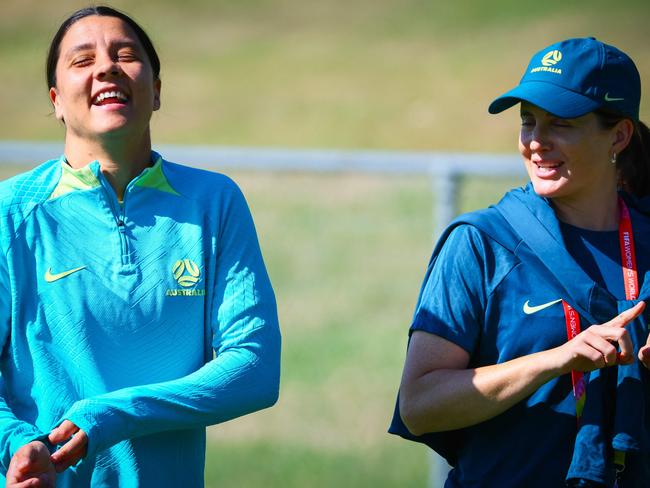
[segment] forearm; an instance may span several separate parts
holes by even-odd
[[[242,348],[234,348],[223,353],[192,374],[172,381],[123,389],[76,402],[62,418],[69,420],[87,433],[89,440],[89,453],[94,454],[123,440],[169,430],[195,428],[222,422],[273,405],[277,399],[279,384],[279,337],[276,345],[267,343],[265,351]]]
[[[558,352],[554,349],[517,358],[503,363],[472,369],[435,369],[409,382],[400,390],[400,411],[405,424],[413,434],[420,435],[425,433],[457,429],[470,426],[490,419],[504,412],[534,392],[546,382],[566,371],[558,359]]]
[[[0,397],[0,463],[2,472],[6,473],[13,455],[18,449],[32,441],[44,436],[45,433],[41,432],[38,428],[30,423],[17,418],[8,406],[2,397]]]

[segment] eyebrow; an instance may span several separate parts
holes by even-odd
[[[71,55],[76,53],[76,52],[88,50],[93,48],[95,44],[88,43],[83,44],[77,45],[67,50],[65,54],[67,58]]]
[[[66,51],[65,56],[69,58],[71,56],[79,52],[90,50],[95,47],[95,43],[84,43],[75,46]],[[116,41],[110,45],[111,48],[115,48],[120,49],[125,47],[129,47],[138,50],[139,48],[138,43],[130,41]]]

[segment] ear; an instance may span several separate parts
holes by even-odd
[[[154,81],[154,97],[153,110],[155,111],[159,110],[161,104],[160,100],[161,86],[161,81],[162,80],[158,79]]]
[[[49,97],[54,109],[56,118],[63,121],[64,119],[63,109],[59,100],[58,90],[55,87],[51,87],[49,91]]]
[[[621,119],[616,125],[612,130],[613,130],[614,139],[612,145],[612,152],[619,154],[627,147],[634,133],[635,129],[634,123],[629,119]]]

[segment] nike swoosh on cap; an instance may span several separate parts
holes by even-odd
[[[526,314],[533,314],[551,306],[562,301],[561,297],[560,299],[555,300],[542,304],[534,306],[529,305],[530,300],[526,301],[523,306],[523,312]]]
[[[609,93],[606,93],[604,97],[605,101],[609,102],[618,101],[622,101],[625,99],[623,98],[619,98],[609,97]]]
[[[86,266],[82,266],[77,268],[72,269],[59,273],[53,274],[51,271],[51,267],[47,270],[44,277],[46,282],[50,283],[57,281],[70,275],[86,268]]]

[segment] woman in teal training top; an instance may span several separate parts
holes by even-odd
[[[65,126],[65,154],[0,184],[0,345],[0,474],[7,486],[110,487],[202,487],[205,458],[205,427],[274,405],[279,393],[280,338],[275,299],[263,262],[250,212],[238,187],[225,176],[172,163],[151,150],[149,122],[161,99],[160,62],[148,36],[131,18],[106,6],[75,11],[61,26],[51,44],[47,65],[49,94],[56,116]]]
[[[446,457],[452,466],[445,487],[519,487],[596,486],[643,487],[650,478],[650,377],[646,366],[650,365],[645,306],[650,290],[650,208],[650,133],[639,120],[640,78],[632,59],[616,48],[590,37],[556,43],[534,54],[518,86],[495,100],[488,109],[493,114],[519,104],[521,119],[519,146],[530,180],[526,188],[510,191],[497,206],[460,217],[444,234],[429,265],[410,331],[410,339],[397,406],[390,432],[425,443]]]

